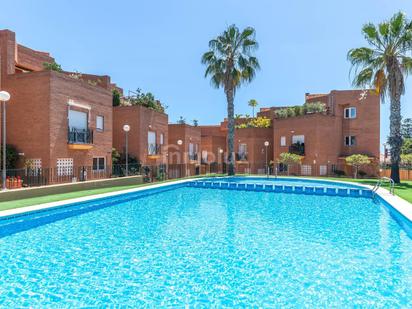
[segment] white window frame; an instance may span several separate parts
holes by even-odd
[[[164,143],[164,134],[162,133],[160,133],[160,145],[163,145]]]
[[[322,176],[326,176],[327,174],[327,165],[320,165],[319,168],[319,175]]]
[[[247,148],[248,148],[246,143],[239,143],[238,150],[239,155],[242,154],[247,155]],[[241,151],[242,150],[244,151]]]
[[[71,110],[70,108],[68,115],[68,124],[71,130],[73,128],[80,130],[87,130],[88,128],[89,120],[88,122],[89,113],[85,111]],[[85,116],[85,119],[82,118]]]
[[[104,157],[93,157],[93,161],[95,160],[96,158],[97,162],[96,167],[97,167],[95,170],[94,166],[95,168],[94,163],[95,162],[93,162],[92,167],[93,171],[96,172],[104,171],[106,168],[106,158]],[[103,169],[100,168],[100,164],[99,164],[100,159],[103,159]]]
[[[292,144],[294,144],[299,143],[304,144],[305,140],[305,136],[303,135],[293,135],[292,138]]]
[[[208,151],[206,150],[202,150],[201,154],[203,162],[207,162],[208,160]]]
[[[97,115],[96,118],[96,131],[103,132],[104,130],[105,124],[104,126],[104,121],[105,117],[101,115]],[[99,119],[101,119],[101,127],[99,127]]]
[[[347,119],[355,119],[357,116],[357,111],[356,107],[348,107],[344,109],[344,118]],[[352,114],[353,111],[353,116]]]
[[[355,146],[356,146],[356,136],[352,135],[347,135],[349,136],[345,136],[344,141],[344,145],[348,147]]]
[[[280,146],[282,147],[286,146],[286,136],[281,136],[280,139]]]
[[[148,155],[155,155],[156,153],[156,132],[154,131],[148,131],[148,135],[147,139],[148,145]],[[153,149],[152,147],[151,149],[150,145],[154,145]],[[151,138],[152,136],[152,140]]]

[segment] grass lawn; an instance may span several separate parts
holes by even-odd
[[[23,207],[46,203],[59,201],[71,199],[81,197],[105,193],[112,192],[134,188],[139,187],[151,185],[150,182],[146,184],[136,185],[121,186],[108,188],[102,188],[87,190],[58,194],[12,201],[4,202],[0,202],[0,211],[10,209]],[[412,203],[412,181],[404,181],[399,185],[395,185],[395,194],[404,199]],[[326,178],[321,178],[325,180],[329,179],[332,180],[353,182],[362,184],[375,185],[377,181],[376,179],[363,179],[341,178]],[[384,182],[383,187],[388,188],[389,184]],[[168,181],[174,181],[173,179]]]
[[[46,203],[54,202],[76,198],[87,196],[112,192],[146,186],[153,184],[154,183],[147,183],[143,184],[135,185],[119,186],[107,188],[99,188],[66,193],[56,194],[38,197],[22,199],[13,201],[0,202],[0,211],[5,210],[36,205]],[[156,184],[173,181],[177,180],[176,179],[160,182],[156,182]]]

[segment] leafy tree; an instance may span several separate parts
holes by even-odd
[[[403,120],[401,127],[401,134],[403,139],[412,139],[412,118],[407,118]]]
[[[193,126],[197,127],[198,125],[198,120],[194,119],[193,122]]]
[[[113,165],[118,164],[119,164],[120,158],[121,156],[119,152],[114,148],[112,148],[112,163]]]
[[[248,104],[251,108],[252,106],[252,116],[254,119],[255,115],[255,106],[256,108],[258,104],[257,100],[253,99],[252,99],[248,101]]]
[[[252,27],[248,27],[241,31],[234,25],[230,25],[221,35],[209,41],[209,51],[203,54],[202,59],[202,63],[206,65],[205,77],[210,76],[212,85],[217,88],[223,87],[226,97],[227,103],[228,125],[228,150],[229,154],[228,159],[229,163],[228,170],[228,175],[235,175],[234,139],[235,122],[234,119],[234,99],[236,91],[242,84],[251,82],[255,76],[256,70],[259,70],[259,63],[257,58],[253,56],[253,51],[257,49],[258,44],[255,38],[255,31]]]
[[[359,154],[353,154],[353,155],[346,157],[346,159],[345,160],[347,164],[354,167],[354,178],[357,178],[358,172],[360,167],[370,164],[371,162],[368,156],[367,155]]]
[[[370,23],[365,24],[362,29],[363,34],[370,47],[364,47],[352,49],[348,52],[348,59],[355,70],[355,75],[353,80],[353,84],[358,87],[373,87],[383,100],[388,96],[390,100],[390,131],[389,142],[391,150],[391,177],[396,183],[400,183],[399,168],[400,156],[402,143],[401,128],[401,97],[405,91],[405,78],[407,74],[412,72],[412,58],[408,56],[412,45],[412,24],[403,13],[399,12],[392,17],[389,21],[385,21],[377,25]]]
[[[408,154],[402,154],[401,157],[401,162],[406,165],[411,166],[412,164],[412,154],[410,153]]]
[[[62,72],[63,70],[60,64],[59,64],[54,61],[52,63],[44,62],[43,64],[43,68],[46,70],[51,71]]]
[[[121,102],[121,96],[120,92],[116,89],[113,89],[112,94],[112,103],[113,101],[112,105],[115,106],[120,106]]]
[[[403,142],[401,150],[401,154],[412,154],[412,138],[407,138],[403,140]]]
[[[279,155],[278,162],[280,163],[288,166],[287,170],[289,176],[289,165],[298,164],[300,164],[303,157],[299,155],[291,153],[288,153],[284,152],[286,153],[282,153]]]
[[[18,152],[15,146],[7,144],[6,147],[6,168],[8,169],[12,169],[16,168],[17,163],[19,158],[18,153]],[[3,151],[3,147],[1,144],[0,149],[0,163],[1,165],[0,170],[2,167],[2,159]]]
[[[270,128],[271,126],[271,121],[269,118],[265,117],[256,117],[258,118],[253,118],[249,121],[245,123],[241,123],[241,124],[234,126],[238,129],[247,128]]]
[[[165,111],[165,107],[162,105],[160,101],[155,98],[153,94],[149,92],[145,93],[139,88],[136,91],[134,96],[129,96],[124,98],[123,102],[121,102],[121,105],[126,106],[140,105],[145,107],[162,113]]]

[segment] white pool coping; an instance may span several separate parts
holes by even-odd
[[[33,212],[36,211],[55,208],[75,203],[84,202],[97,199],[116,196],[128,193],[143,191],[156,188],[160,188],[192,181],[201,180],[198,177],[193,179],[187,179],[179,180],[158,184],[149,185],[135,188],[88,196],[77,198],[54,202],[12,209],[0,211],[0,218],[10,216]],[[387,189],[379,188],[376,193],[384,200],[411,222],[412,222],[412,204],[401,198],[395,195],[392,195]],[[302,177],[278,177],[281,178],[311,180],[323,181],[353,185],[370,189],[374,188],[372,186],[361,184],[343,181]],[[266,178],[268,177],[250,176],[254,178]],[[251,177],[249,176],[237,176],[240,177]],[[269,177],[269,179],[276,179],[273,177]]]

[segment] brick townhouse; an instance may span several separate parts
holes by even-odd
[[[7,104],[7,141],[16,147],[19,153],[19,167],[29,164],[35,167],[50,168],[55,169],[58,176],[72,175],[77,167],[86,166],[94,173],[100,172],[111,166],[112,134],[112,85],[108,76],[100,76],[67,72],[60,72],[45,70],[44,63],[54,63],[54,58],[48,53],[36,51],[16,43],[15,33],[8,30],[0,30],[0,89],[8,91],[11,95],[11,99]]]
[[[166,148],[168,141],[168,115],[164,113],[143,106],[135,105],[133,106],[117,106],[113,108],[113,147],[122,154],[125,154],[126,137],[122,127],[127,124],[130,128],[128,135],[128,151],[129,155],[134,157],[139,160],[142,165],[158,165],[167,163],[167,153]]]
[[[327,94],[305,94],[305,104],[322,103],[326,109],[322,112],[309,112],[301,115],[279,118],[275,112],[283,107],[261,108],[257,116],[270,118],[271,122],[271,128],[236,128],[235,133],[235,145],[236,167],[238,172],[264,173],[266,162],[266,150],[267,154],[267,161],[277,161],[281,153],[286,152],[296,153],[303,157],[301,164],[291,174],[319,176],[330,174],[337,170],[342,170],[347,174],[351,174],[351,169],[345,163],[345,158],[352,154],[365,154],[369,156],[373,164],[363,170],[371,175],[377,174],[377,164],[379,160],[380,140],[380,98],[373,91],[353,90],[346,90],[338,91],[334,90]],[[227,159],[227,142],[226,138],[227,122],[223,121],[219,126],[201,126],[202,137],[201,144],[202,156],[209,157],[209,163],[215,158],[219,158],[219,150]],[[264,146],[266,141],[270,142],[268,147]]]

